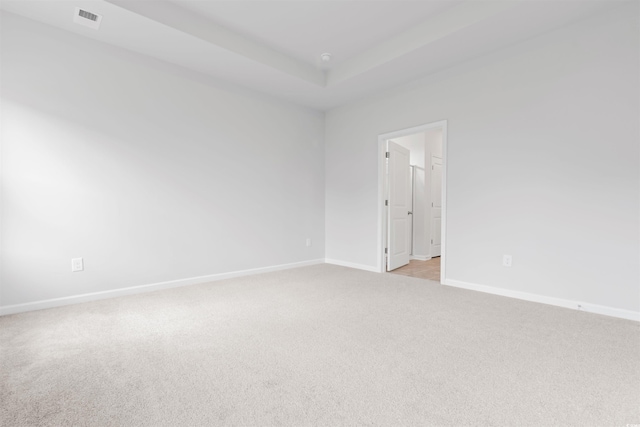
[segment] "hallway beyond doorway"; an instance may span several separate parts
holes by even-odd
[[[427,261],[411,260],[409,264],[389,272],[390,273],[437,281],[440,282],[440,257],[436,257]]]

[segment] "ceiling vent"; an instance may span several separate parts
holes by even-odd
[[[81,25],[89,27],[89,28],[98,29],[102,20],[102,16],[90,12],[76,7],[75,9],[74,22]]]

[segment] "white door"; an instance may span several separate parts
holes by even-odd
[[[442,200],[442,159],[432,155],[431,160],[431,198],[432,202],[431,209],[431,251],[430,253],[431,257],[436,257],[441,255],[441,222]]]
[[[387,271],[391,271],[409,263],[411,238],[410,233],[410,212],[412,200],[410,185],[410,151],[391,141],[388,141],[388,178],[389,182],[388,209],[387,240],[388,244]]]

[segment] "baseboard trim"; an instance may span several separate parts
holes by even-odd
[[[379,272],[378,268],[372,266],[359,264],[350,262],[332,259],[324,259],[325,263],[330,264],[358,269],[368,271],[375,272]]]
[[[412,260],[427,261],[431,259],[431,257],[429,256],[423,256],[415,255],[411,255],[410,258]]]
[[[557,306],[582,311],[614,317],[640,322],[640,312],[622,309],[577,301],[569,300],[505,289],[450,279],[445,279],[444,285],[487,293],[513,298],[534,302]]]
[[[283,270],[325,263],[325,259],[317,259],[312,260],[245,270],[223,273],[188,278],[112,290],[99,292],[76,295],[65,297],[7,306],[0,306],[0,316],[51,308],[75,304],[99,300],[123,296],[138,294],[160,290],[185,286],[233,278]]]

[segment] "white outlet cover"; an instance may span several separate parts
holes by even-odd
[[[72,259],[72,267],[71,265],[72,272],[76,272],[83,271],[83,258],[76,258]]]
[[[511,267],[512,265],[512,256],[510,255],[503,255],[503,266],[507,267]]]

